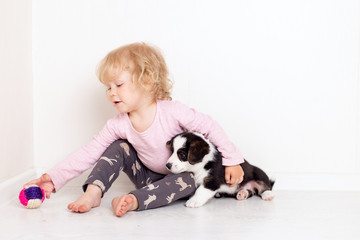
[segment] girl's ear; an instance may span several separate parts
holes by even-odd
[[[146,72],[143,77],[144,77],[144,81],[143,81],[146,87],[149,87],[150,89],[152,88],[154,84],[154,80],[153,75],[147,72]]]
[[[142,78],[137,80],[139,81],[136,81],[140,84],[139,85],[146,89],[148,91],[152,91],[153,89],[154,82],[152,77],[153,76],[148,73],[149,72],[144,72],[144,74],[140,77]]]

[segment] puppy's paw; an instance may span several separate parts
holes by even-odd
[[[238,200],[244,200],[248,198],[249,194],[248,190],[241,190],[237,193],[236,198]]]
[[[197,208],[202,206],[206,203],[202,201],[200,201],[197,199],[192,198],[188,200],[185,205],[187,206],[185,207],[193,208]]]
[[[268,191],[264,191],[261,195],[261,198],[266,201],[270,201],[274,199],[275,195],[274,194],[271,190],[266,190]]]

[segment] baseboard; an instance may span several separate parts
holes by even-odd
[[[275,173],[269,175],[274,176],[275,180],[274,190],[283,190],[312,191],[360,191],[360,174],[333,174],[313,173],[309,174],[281,173]]]
[[[2,193],[1,204],[0,202],[0,207],[7,204],[17,198],[25,183],[35,178],[36,176],[36,172],[34,168],[23,173],[4,182],[0,183],[0,192]]]

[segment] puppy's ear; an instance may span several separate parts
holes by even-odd
[[[209,153],[209,147],[208,143],[207,143],[201,139],[202,140],[195,140],[190,143],[190,145],[188,153],[188,160],[190,164],[195,164],[202,161],[203,157],[207,154]]]
[[[169,150],[173,151],[172,147],[173,143],[173,139],[169,140],[166,144],[166,146]]]

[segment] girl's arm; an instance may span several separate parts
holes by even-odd
[[[225,180],[231,187],[241,183],[243,180],[244,172],[240,164],[244,162],[243,156],[233,143],[230,140],[218,123],[209,116],[201,113],[193,109],[179,103],[175,102],[176,106],[176,115],[179,116],[179,123],[181,127],[189,131],[194,131],[202,134],[212,142],[218,149],[222,153],[223,159],[223,166],[225,166]]]
[[[180,126],[185,129],[189,131],[194,131],[202,134],[212,142],[218,149],[222,153],[224,166],[234,166],[244,162],[244,159],[242,155],[235,145],[232,143],[224,131],[217,122],[207,115],[199,112],[189,107],[178,102],[174,102],[175,107],[173,108],[174,114],[178,119]],[[242,171],[238,169],[237,175],[241,175]]]
[[[67,182],[76,177],[94,165],[97,160],[101,157],[101,155],[110,144],[116,140],[120,138],[116,130],[119,129],[117,125],[119,115],[115,118],[108,120],[105,126],[98,135],[94,137],[92,141],[88,144],[79,149],[70,155],[65,159],[58,164],[53,168],[47,171],[47,173],[51,178],[54,185],[54,192],[58,190],[66,184]]]

